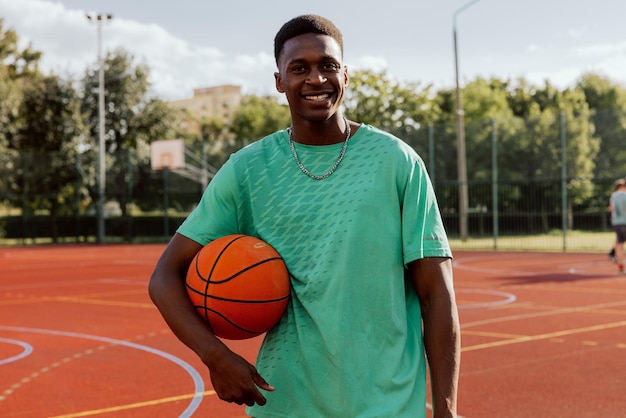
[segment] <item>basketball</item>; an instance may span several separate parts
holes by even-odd
[[[255,237],[244,235],[229,235],[210,242],[197,253],[189,267],[186,277],[186,288],[192,302],[197,311],[211,327],[216,336],[227,339],[238,340],[250,338],[267,332],[279,321],[287,306],[290,294],[290,281],[288,271],[282,258],[269,244]]]

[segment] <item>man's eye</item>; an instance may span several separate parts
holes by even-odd
[[[337,64],[333,63],[328,63],[324,65],[324,69],[334,71],[338,71],[340,67]]]

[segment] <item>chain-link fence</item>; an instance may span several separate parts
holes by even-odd
[[[485,121],[467,125],[467,184],[468,206],[466,211],[467,237],[460,238],[459,182],[457,175],[456,134],[454,125],[428,126],[412,131],[395,133],[416,149],[425,161],[436,190],[441,211],[454,248],[586,250],[608,249],[613,239],[607,209],[614,180],[626,174],[626,158],[619,126],[626,115],[613,112],[582,121],[557,115],[551,121],[511,120]],[[24,153],[3,156],[4,168],[0,182],[0,241],[3,245],[54,242],[96,242],[97,213],[96,209],[98,172],[93,151],[72,152]],[[167,240],[201,197],[202,189],[200,182],[174,172],[152,171],[147,150],[131,149],[107,154],[106,183],[104,213],[106,242],[161,242]]]

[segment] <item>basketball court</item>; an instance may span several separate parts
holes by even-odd
[[[147,281],[163,245],[109,246],[49,246],[0,249],[0,417],[76,417],[99,416],[134,417],[174,417],[178,416],[245,417],[244,408],[219,401],[212,389],[207,370],[171,333],[147,296]],[[626,379],[621,368],[626,351],[626,276],[617,276],[615,267],[604,254],[456,252],[455,281],[463,334],[463,349],[458,413],[465,418],[505,417],[581,417],[620,416],[626,408]],[[261,339],[227,342],[236,352],[253,361]]]

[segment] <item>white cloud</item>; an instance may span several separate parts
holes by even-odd
[[[584,38],[586,34],[586,31],[582,29],[576,29],[572,28],[567,31],[567,37],[574,40],[578,40]]]
[[[573,52],[578,55],[583,57],[606,58],[611,58],[617,55],[626,55],[626,42],[619,42],[617,43],[603,44],[599,44],[577,47],[573,48]]]
[[[267,94],[273,91],[273,73],[275,69],[273,58],[267,54],[228,56],[216,48],[197,45],[175,36],[157,24],[145,24],[130,20],[114,18],[102,26],[102,44],[104,53],[123,46],[140,62],[145,63],[150,67],[153,93],[166,100],[191,97],[194,88],[223,84],[240,84],[245,92]],[[81,77],[85,70],[97,61],[98,38],[96,25],[88,21],[84,12],[66,9],[60,4],[37,0],[18,2],[10,0],[0,0],[0,11],[10,27],[16,30],[23,46],[31,42],[35,50],[44,51],[41,64],[42,70]]]
[[[246,94],[275,94],[273,74],[275,66],[269,43],[283,17],[274,16],[272,25],[260,22],[258,14],[242,15],[238,2],[200,2],[196,0],[181,0],[175,3],[155,2],[150,14],[142,12],[136,2],[119,0],[0,0],[0,15],[6,27],[15,29],[23,44],[32,42],[34,49],[43,52],[41,69],[81,77],[84,71],[95,64],[97,57],[97,29],[78,8],[103,6],[115,10],[113,21],[102,28],[104,50],[124,47],[140,62],[150,66],[154,94],[166,100],[191,97],[194,88],[223,84],[239,84]],[[477,76],[502,78],[526,76],[550,80],[555,85],[568,85],[584,71],[600,70],[623,83],[625,79],[626,42],[610,42],[620,39],[619,13],[605,14],[581,7],[577,19],[562,20],[560,9],[546,11],[545,2],[530,0],[518,11],[520,24],[539,15],[544,17],[528,32],[527,27],[517,28],[506,16],[513,6],[486,8],[481,16],[488,25],[464,25],[461,71],[461,80],[471,80]],[[418,81],[447,88],[452,87],[454,78],[451,40],[449,34],[450,17],[455,8],[445,2],[434,2],[432,16],[416,24],[409,19],[405,23],[411,35],[398,35],[398,21],[380,18],[373,37],[372,27],[359,24],[371,11],[355,8],[353,18],[342,23],[342,29],[353,46],[346,51],[346,62],[350,70],[367,69],[384,72],[403,81]],[[276,9],[290,16],[306,7],[290,0],[277,0]],[[417,5],[402,2],[405,16],[414,16]],[[230,21],[249,28],[249,33],[236,32]],[[327,5],[319,5],[320,11],[337,9],[329,0]],[[184,8],[192,11],[173,15]],[[69,9],[62,4],[72,4],[75,9]]]
[[[531,53],[538,51],[540,48],[539,46],[535,44],[532,44],[528,46],[528,52],[532,52]]]

